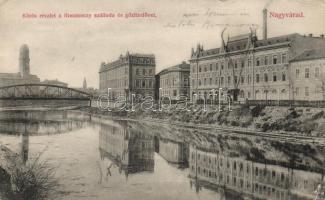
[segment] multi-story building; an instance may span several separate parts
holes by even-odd
[[[325,100],[325,48],[321,49],[316,49],[308,50],[304,52],[300,55],[290,61],[290,75],[292,82],[292,89],[293,95],[292,93],[293,100],[315,100],[320,101]]]
[[[308,49],[314,49],[324,47],[325,43],[324,34],[319,37],[305,36],[296,33],[277,37],[267,38],[266,27],[267,12],[264,11],[264,35],[263,39],[259,40],[254,32],[229,38],[227,42],[223,41],[220,48],[204,50],[202,45],[198,45],[195,52],[193,48],[190,61],[191,97],[195,94],[206,98],[212,93],[217,93],[220,87],[232,94],[233,100],[247,99],[252,100],[286,100],[293,99],[291,88],[292,81],[289,76],[290,68],[290,61]]]
[[[190,66],[187,62],[182,62],[181,64],[174,66],[168,68],[163,70],[158,74],[159,78],[159,85],[160,89],[159,92],[161,96],[168,96],[175,99],[180,97],[183,96],[189,97],[190,89],[189,77],[190,75]]]
[[[40,83],[40,79],[35,75],[30,74],[30,65],[29,50],[28,46],[25,44],[21,46],[19,56],[19,72],[17,73],[0,73],[0,87],[5,86],[15,85],[22,84],[29,84]]]
[[[154,97],[155,79],[155,56],[152,54],[130,54],[127,52],[125,56],[121,55],[118,60],[108,63],[102,63],[100,68],[99,75],[100,80],[99,85],[100,91],[103,93],[107,93],[108,88],[110,88],[110,97],[115,98],[122,96],[126,97],[132,94],[143,96],[150,96]]]
[[[322,175],[317,173],[291,169],[275,165],[268,165],[252,161],[246,160],[243,158],[226,156],[220,153],[210,152],[190,146],[189,162],[190,172],[190,178],[195,181],[194,184],[204,183],[204,182],[214,186],[234,191],[238,193],[242,196],[247,196],[259,199],[281,200],[294,199],[315,199],[315,191],[322,180]]]
[[[45,80],[41,82],[42,84],[53,85],[64,87],[68,87],[68,83],[63,82],[56,79],[54,80],[46,80],[48,79]]]

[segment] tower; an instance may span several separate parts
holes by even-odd
[[[24,77],[29,75],[30,73],[30,65],[29,50],[28,46],[25,44],[23,44],[20,49],[19,60],[19,70],[21,77]]]
[[[267,39],[267,12],[268,12],[266,8],[264,9],[263,10],[263,38],[264,40]]]
[[[83,89],[87,89],[87,85],[86,78],[84,78],[83,83]]]

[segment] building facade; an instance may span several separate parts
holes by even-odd
[[[294,199],[312,199],[316,196],[314,192],[322,180],[322,175],[317,173],[301,171],[302,170],[287,169],[289,168],[273,165],[268,165],[235,157],[231,157],[218,153],[210,152],[196,148],[191,145],[190,150],[189,164],[190,170],[190,178],[198,183],[199,182],[206,182],[221,188],[226,188],[236,192],[244,196],[254,197],[258,199],[283,200]]]
[[[293,95],[292,93],[293,100],[312,100],[321,101],[325,100],[325,48],[323,49],[316,49],[308,50],[304,52],[291,61],[290,62],[290,74],[292,81],[292,89]]]
[[[259,40],[254,32],[233,37],[229,37],[227,43],[222,38],[222,44],[220,48],[204,50],[202,45],[198,45],[195,51],[193,48],[190,61],[191,97],[195,94],[207,98],[211,93],[215,94],[221,88],[229,93],[234,100],[293,100],[292,84],[294,77],[289,77],[290,69],[290,61],[304,52],[309,49],[324,48],[325,43],[324,34],[317,38],[312,35],[304,36],[296,33],[277,37],[267,38],[267,11],[264,9],[263,14],[264,29],[263,39]]]
[[[0,73],[0,87],[5,86],[16,85],[21,84],[25,84],[40,83],[40,79],[35,75],[30,74],[30,65],[29,50],[28,46],[25,44],[21,46],[19,54],[19,72],[17,73]]]
[[[129,96],[133,94],[140,96],[150,96],[154,97],[155,81],[155,70],[156,66],[155,61],[155,56],[152,54],[130,54],[127,52],[125,56],[121,55],[118,60],[108,63],[102,63],[100,68],[99,75],[100,82],[99,85],[100,90],[102,93],[106,93],[110,87],[110,96],[115,99],[121,96],[125,97]]]
[[[290,77],[291,68],[290,61],[302,53],[307,49],[314,48],[325,44],[325,39],[321,37],[304,36],[297,34],[293,34],[261,40],[258,40],[254,34],[249,34],[230,38],[224,47],[205,51],[201,45],[198,45],[196,51],[192,50],[192,56],[190,61],[191,65],[191,94],[197,94],[200,96],[208,96],[212,92],[222,88],[231,93],[237,95],[233,96],[234,100],[243,100],[247,99],[252,100],[292,100],[292,84],[294,77]]]
[[[180,97],[183,96],[189,97],[190,95],[190,84],[189,80],[190,72],[190,65],[185,62],[184,62],[180,64],[163,70],[158,74],[159,80],[159,92],[160,96],[167,96],[171,98],[171,99],[175,99]]]

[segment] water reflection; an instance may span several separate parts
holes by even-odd
[[[157,152],[158,153],[168,162],[171,164],[175,165],[179,168],[188,168],[188,153],[189,149],[188,146],[189,145],[184,142],[180,141],[176,141],[166,138],[162,138],[158,139],[159,144],[159,148]]]
[[[57,111],[46,112],[24,111],[9,111],[5,112],[0,112],[0,133],[4,134],[15,135],[20,137],[20,148],[19,154],[24,165],[28,161],[29,155],[29,140],[30,136],[34,136],[66,133],[75,130],[83,128],[86,120],[77,120],[68,116],[67,112]]]
[[[133,174],[143,172],[154,172],[154,143],[153,136],[144,133],[139,130],[132,129],[127,126],[127,123],[123,123],[121,127],[121,124],[114,125],[104,124],[100,124],[99,141],[99,148],[101,160],[104,162],[104,166],[107,172],[105,176],[111,175],[110,170],[112,166],[118,167],[120,174],[122,171],[127,178],[129,174]],[[109,160],[107,163],[107,158]]]
[[[322,173],[324,149],[312,144],[289,143],[262,138],[244,137],[233,134],[182,128],[178,127],[164,127],[160,125],[146,125],[128,121],[120,121],[98,120],[88,121],[90,117],[61,112],[27,112],[9,113],[5,116],[0,113],[0,133],[11,134],[0,137],[20,147],[14,149],[19,151],[22,160],[25,164],[29,158],[29,149],[31,145],[33,153],[40,153],[44,147],[43,143],[49,146],[46,155],[64,166],[60,171],[67,187],[82,191],[85,199],[89,199],[86,193],[92,193],[94,199],[105,199],[107,192],[116,199],[127,190],[139,195],[134,199],[194,199],[215,199],[219,200],[258,199],[300,200],[307,199],[315,199],[316,195],[315,191],[323,179]],[[76,131],[72,134],[52,135],[59,133],[70,133]],[[35,137],[39,135],[49,135],[46,137]],[[108,191],[104,188],[115,188]],[[30,137],[33,142],[30,145]],[[73,199],[71,195],[67,199]],[[129,198],[126,193],[125,199]]]
[[[211,152],[192,146],[190,148],[190,158],[189,160],[191,184],[195,184],[196,191],[200,192],[200,187],[220,188],[224,191],[226,190],[236,192],[242,196],[253,197],[263,199],[277,199],[281,200],[294,199],[313,199],[315,196],[315,191],[323,178],[321,174],[310,172],[292,169],[274,165],[268,165],[246,160],[242,158],[226,156],[219,152]]]
[[[0,113],[0,132],[2,133],[14,135],[45,135],[71,132],[73,130],[80,129],[84,127],[86,121],[88,121],[86,117],[82,120],[78,120],[74,118],[67,115],[67,112],[59,112],[55,111],[47,112],[33,112],[21,111],[19,112],[10,112]]]

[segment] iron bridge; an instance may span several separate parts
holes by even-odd
[[[62,86],[45,84],[19,84],[17,85],[12,85],[0,87],[0,100],[84,100],[91,101],[92,95],[82,91],[75,89]]]

